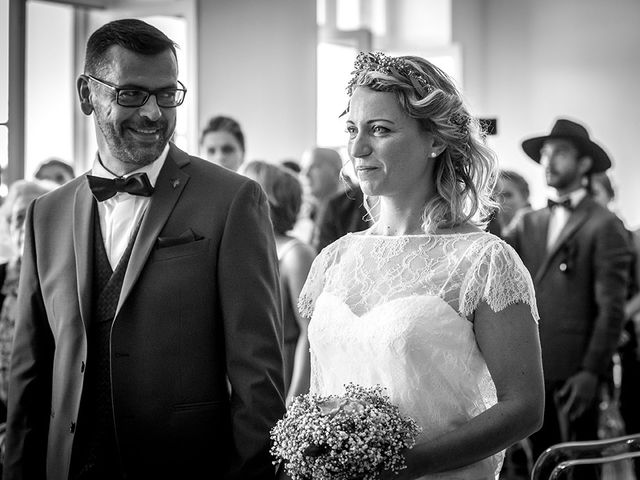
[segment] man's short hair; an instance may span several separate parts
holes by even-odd
[[[110,22],[97,29],[90,37],[87,43],[85,58],[85,74],[98,74],[105,63],[105,55],[110,47],[117,45],[136,53],[146,55],[155,55],[170,50],[177,59],[176,44],[157,28],[147,23],[137,19],[123,19]]]
[[[501,170],[499,173],[499,178],[503,180],[509,181],[514,184],[517,189],[525,200],[529,200],[530,192],[528,183],[523,176],[516,172],[511,170]]]

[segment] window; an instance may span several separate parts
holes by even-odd
[[[0,32],[6,33],[0,33],[0,196],[3,197],[7,194],[7,188],[5,176],[1,173],[6,171],[8,164],[8,84],[9,58],[8,42],[9,44],[9,0],[0,0]]]
[[[40,163],[52,157],[58,158],[70,164],[74,165],[73,139],[74,131],[74,109],[78,108],[75,92],[75,83],[76,75],[74,61],[74,8],[70,6],[30,0],[27,4],[26,59],[26,91],[25,156],[24,177],[30,179]]]

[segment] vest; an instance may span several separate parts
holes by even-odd
[[[110,344],[111,330],[127,266],[140,224],[135,229],[126,249],[114,270],[112,270],[104,245],[97,208],[94,203],[92,303],[91,315],[87,328],[87,359],[84,383],[72,455],[70,478],[74,480],[89,479],[107,479],[114,480],[126,478],[122,468],[117,442],[112,397],[110,366]]]

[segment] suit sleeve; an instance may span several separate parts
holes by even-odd
[[[508,244],[520,255],[520,235],[522,230],[524,226],[524,222],[523,220],[524,216],[520,216],[516,223],[514,227],[510,229],[502,235],[503,240]]]
[[[225,334],[227,373],[231,388],[231,406],[233,439],[235,456],[232,460],[228,479],[265,479],[274,477],[274,469],[269,451],[270,443],[270,430],[284,413],[283,348],[283,334],[277,258],[273,233],[266,197],[259,185],[248,180],[240,189],[229,210],[221,245],[219,263],[220,294]]]
[[[606,374],[613,353],[617,346],[624,318],[624,303],[626,299],[629,285],[629,275],[632,258],[632,251],[627,232],[621,221],[616,217],[612,216],[597,230],[593,256],[594,265],[595,299],[598,311],[593,330],[585,356],[582,363],[582,368],[600,375]]]
[[[334,220],[336,215],[335,208],[335,202],[329,200],[329,203],[323,208],[319,210],[315,223],[313,238],[311,243],[316,252],[320,252],[320,251],[339,237]]]
[[[25,226],[25,238],[18,297],[18,308],[11,360],[5,457],[3,471],[5,480],[32,479],[45,479],[47,438],[50,413],[50,406],[54,343],[44,306],[38,278],[34,232],[35,201],[28,210]]]

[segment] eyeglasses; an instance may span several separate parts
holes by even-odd
[[[154,90],[149,90],[138,88],[122,88],[99,79],[91,75],[85,75],[92,80],[116,92],[116,101],[118,105],[126,107],[141,107],[147,102],[151,95],[155,95],[158,106],[164,108],[174,108],[181,105],[183,102],[187,91],[183,84],[179,81],[178,82],[181,88],[165,88]]]

